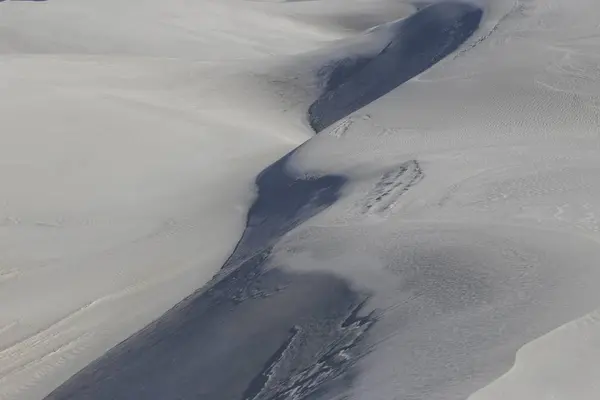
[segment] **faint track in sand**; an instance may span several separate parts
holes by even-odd
[[[361,214],[379,214],[384,213],[395,205],[400,196],[416,184],[423,178],[423,173],[417,160],[411,160],[385,173],[375,185],[371,191],[369,191],[365,197],[364,203],[361,207]]]

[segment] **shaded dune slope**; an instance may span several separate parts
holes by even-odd
[[[431,5],[422,9],[411,17],[398,22],[392,27],[393,31],[392,39],[381,52],[372,57],[364,57],[339,61],[331,71],[325,92],[309,107],[309,118],[312,128],[318,133],[337,121],[371,103],[417,75],[428,69],[458,48],[479,26],[483,13],[481,9],[471,4],[456,2],[445,2]]]

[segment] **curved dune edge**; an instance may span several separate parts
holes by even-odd
[[[585,400],[597,399],[600,388],[600,365],[598,361],[600,357],[600,311],[595,311],[581,318],[568,323],[527,344],[517,352],[515,364],[507,373],[489,385],[470,396],[468,400],[488,400],[511,399],[518,400],[541,399],[568,399],[575,398]]]

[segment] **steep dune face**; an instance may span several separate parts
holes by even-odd
[[[594,367],[600,253],[597,217],[600,208],[598,120],[597,5],[593,0],[538,0],[440,1],[415,6],[386,0],[282,2],[224,1],[115,1],[50,0],[45,2],[0,1],[0,117],[7,128],[0,133],[1,191],[0,214],[0,399],[193,399],[466,399],[595,398],[599,396]]]

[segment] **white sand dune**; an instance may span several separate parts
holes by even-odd
[[[484,0],[472,2],[458,13],[483,9],[483,20],[466,44],[441,42],[432,33],[442,17],[434,13],[408,30],[401,20],[416,11],[409,2],[316,0],[296,2],[224,0],[129,1],[51,0],[0,2],[0,394],[0,400],[41,399],[102,354],[155,319],[213,277],[234,249],[255,195],[254,180],[263,169],[308,139],[285,163],[289,177],[341,176],[345,178],[338,201],[298,226],[290,226],[274,244],[273,259],[296,273],[334,272],[371,296],[367,306],[379,317],[362,342],[365,350],[351,365],[356,376],[337,393],[358,399],[486,400],[505,399],[600,399],[597,342],[600,336],[595,311],[600,305],[600,179],[600,95],[598,5],[594,0]],[[319,112],[321,134],[313,137],[307,114],[310,105]]]

